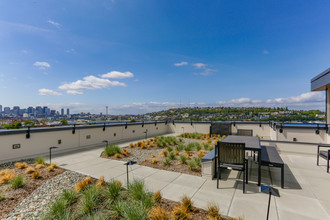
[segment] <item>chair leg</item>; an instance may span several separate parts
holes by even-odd
[[[329,156],[327,159],[327,173],[329,173]]]
[[[245,179],[247,185],[248,183],[248,158],[246,161],[246,181]]]
[[[217,187],[219,190],[219,183],[220,171],[220,167],[217,167]]]
[[[245,193],[245,177],[246,173],[245,175],[245,170],[243,167],[243,193]]]
[[[317,156],[317,166],[319,166],[319,147],[318,145]]]
[[[284,188],[284,165],[282,165],[281,168],[281,188]]]

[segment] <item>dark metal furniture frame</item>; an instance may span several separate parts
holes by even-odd
[[[229,135],[225,139],[221,140],[224,142],[235,143],[245,143],[245,150],[248,151],[252,151],[258,155],[257,159],[258,165],[258,186],[262,185],[261,184],[261,157],[259,156],[261,151],[260,140],[260,138],[259,137],[249,136],[243,136],[233,135]]]
[[[319,149],[322,148],[330,148],[330,145],[328,144],[320,144],[319,146],[318,144],[317,155],[317,166],[319,166],[319,157],[323,157],[322,158],[327,160],[327,173],[329,173],[329,167],[330,153],[330,149],[326,150],[328,151],[322,150]]]
[[[263,165],[277,167],[281,168],[281,188],[284,188],[284,163],[278,152],[274,146],[261,146],[261,165]]]
[[[248,173],[248,161],[245,157],[245,143],[234,143],[222,142],[218,142],[216,147],[217,155],[218,155],[217,160],[217,188],[219,188],[219,179],[221,179],[221,168],[230,168],[235,170],[239,170],[243,172],[243,193],[245,193],[245,182],[248,183],[248,177],[247,179]]]

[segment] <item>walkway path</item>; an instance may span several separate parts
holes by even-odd
[[[154,192],[160,190],[164,198],[176,201],[179,201],[183,194],[192,198],[195,206],[205,209],[210,202],[214,202],[219,205],[221,213],[233,217],[242,217],[246,220],[251,219],[266,219],[266,215],[268,202],[268,195],[259,192],[260,188],[256,185],[257,175],[254,162],[250,161],[252,168],[249,174],[249,183],[247,186],[247,193],[243,194],[241,181],[237,180],[238,171],[224,172],[225,179],[220,182],[220,189],[216,189],[216,180],[206,180],[201,177],[156,169],[138,165],[129,166],[129,177],[130,181],[136,178],[144,180],[149,190]],[[272,198],[271,202],[270,219],[330,219],[330,192],[327,190],[330,183],[330,175],[325,172],[324,167],[317,167],[315,164],[315,158],[297,155],[281,155],[286,164],[289,166],[286,170],[286,189],[279,188],[280,183],[279,178],[279,170],[275,168],[263,168],[262,173],[262,184],[272,185],[280,190],[281,197]],[[117,179],[121,181],[126,185],[126,167],[123,162],[99,157],[103,149],[103,147],[89,150],[56,156],[53,160],[61,167],[97,178],[104,176],[106,180]],[[128,142],[118,145],[122,147],[128,145]],[[311,175],[315,179],[309,179]]]

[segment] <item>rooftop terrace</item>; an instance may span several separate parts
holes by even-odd
[[[212,201],[216,202],[219,206],[222,214],[236,217],[240,216],[246,219],[266,219],[266,215],[268,202],[268,195],[260,192],[260,187],[257,186],[257,166],[254,161],[250,158],[249,183],[247,186],[247,193],[243,195],[241,179],[236,178],[240,175],[240,171],[226,170],[220,183],[220,189],[216,189],[216,180],[208,180],[201,177],[167,171],[136,165],[130,166],[129,176],[131,180],[135,178],[143,179],[151,191],[155,191],[160,190],[164,197],[171,200],[179,201],[182,195],[188,195],[192,198],[196,206],[205,209],[208,203]],[[281,156],[285,163],[285,189],[280,189],[280,170],[276,168],[262,167],[262,184],[269,185],[280,190],[280,197],[272,197],[270,211],[270,219],[330,219],[330,192],[328,189],[330,182],[330,176],[326,171],[325,161],[321,161],[321,166],[316,166],[316,157],[312,155],[306,155],[290,153],[281,153]],[[121,161],[110,160],[98,157],[103,150],[99,148],[97,149],[88,150],[67,154],[59,155],[54,159],[61,167],[97,178],[104,176],[106,180],[117,179],[126,184],[126,168]],[[127,146],[130,143],[120,143],[121,147]]]

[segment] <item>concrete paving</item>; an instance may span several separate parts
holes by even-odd
[[[129,166],[129,180],[138,179],[143,179],[150,191],[154,192],[160,190],[164,198],[178,202],[183,195],[191,197],[196,207],[206,209],[209,203],[214,203],[220,206],[220,213],[233,217],[243,217],[243,219],[266,219],[266,216],[269,198],[267,194],[260,192],[260,187],[257,186],[257,164],[251,159],[249,162],[249,184],[245,185],[247,189],[244,195],[242,191],[242,176],[240,172],[229,170],[223,171],[223,178],[220,182],[220,189],[216,189],[216,180],[208,180],[201,177],[174,172],[166,171],[138,165]],[[330,174],[326,173],[326,161],[321,159],[321,165],[316,167],[316,156],[312,156],[288,154],[280,154],[286,165],[285,170],[285,189],[280,188],[280,169],[273,167],[262,167],[262,184],[269,185],[280,190],[280,197],[272,197],[270,208],[270,219],[278,220],[291,219],[330,219],[330,192],[329,188],[330,182]],[[69,153],[56,156],[51,160],[66,169],[71,170],[97,178],[104,176],[106,181],[117,179],[123,182],[125,187],[127,178],[126,167],[123,162],[98,157],[104,148],[95,148],[87,151]],[[130,143],[123,143],[118,146],[126,146]]]

